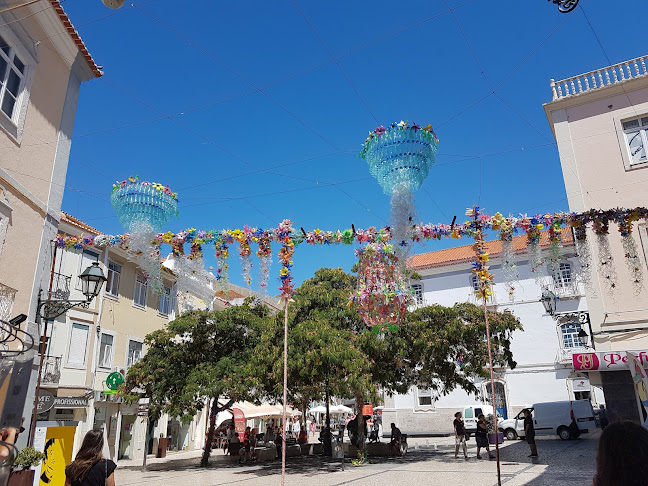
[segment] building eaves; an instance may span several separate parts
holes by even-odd
[[[62,7],[59,0],[48,0],[53,9],[57,14],[60,20],[68,34],[70,36],[81,53],[86,62],[96,77],[101,77],[103,73],[92,57],[79,34],[72,24],[69,18]]]
[[[61,217],[60,222],[66,223],[79,229],[86,233],[94,235],[98,235],[102,234],[100,231],[78,219],[63,211],[61,211]]]

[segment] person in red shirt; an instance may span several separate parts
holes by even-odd
[[[298,444],[307,444],[308,442],[308,435],[305,427],[302,426],[297,440]]]
[[[244,450],[243,460],[238,462],[242,464],[249,459],[251,459],[251,429],[248,425],[245,430],[243,437],[242,445]]]

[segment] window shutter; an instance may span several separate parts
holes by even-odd
[[[68,358],[68,364],[75,365],[85,365],[87,342],[88,338],[89,326],[74,323],[72,329],[70,343]]]

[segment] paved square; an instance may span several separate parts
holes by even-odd
[[[469,459],[455,459],[452,438],[411,440],[409,453],[404,458],[371,458],[371,464],[359,467],[350,466],[348,458],[343,472],[339,463],[316,456],[287,458],[286,486],[348,485],[384,485],[397,484],[416,486],[425,484],[479,486],[496,484],[496,462],[477,458],[474,439],[469,442]],[[554,438],[538,439],[538,448],[540,457],[534,460],[528,458],[529,448],[525,441],[508,441],[501,447],[501,461],[502,483],[508,486],[525,485],[591,485],[595,469],[596,451],[600,430],[576,440],[564,441]],[[280,484],[280,461],[241,466],[236,464],[212,466],[207,468],[198,467],[199,451],[171,454],[166,460],[153,460],[145,474],[140,471],[140,466],[133,461],[122,461],[116,473],[116,481],[120,486],[163,483],[190,486],[226,485],[263,486]],[[488,457],[482,450],[482,458]]]

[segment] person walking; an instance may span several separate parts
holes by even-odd
[[[458,456],[460,446],[462,446],[463,451],[465,459],[468,459],[467,453],[467,449],[465,433],[465,426],[463,421],[461,412],[455,412],[455,418],[453,424],[455,435],[455,442],[456,446],[455,451],[455,458],[459,457]]]
[[[488,426],[486,422],[483,414],[478,415],[477,429],[475,435],[477,447],[477,459],[481,459],[480,450],[482,447],[485,448],[489,456],[489,459],[493,459],[494,457],[491,453],[489,448],[488,433]]]
[[[112,460],[103,458],[102,452],[104,443],[103,431],[98,429],[92,429],[85,435],[80,449],[75,458],[65,469],[65,473],[66,477],[65,486],[115,486],[115,482],[114,471],[117,466]]]
[[[524,427],[526,440],[530,447],[531,453],[528,457],[538,457],[537,447],[535,441],[535,430],[531,414],[531,410],[525,409],[523,412],[525,417],[524,420]]]
[[[636,422],[625,420],[610,423],[600,435],[596,465],[596,471],[593,482],[594,486],[636,486],[648,484],[648,431]]]

